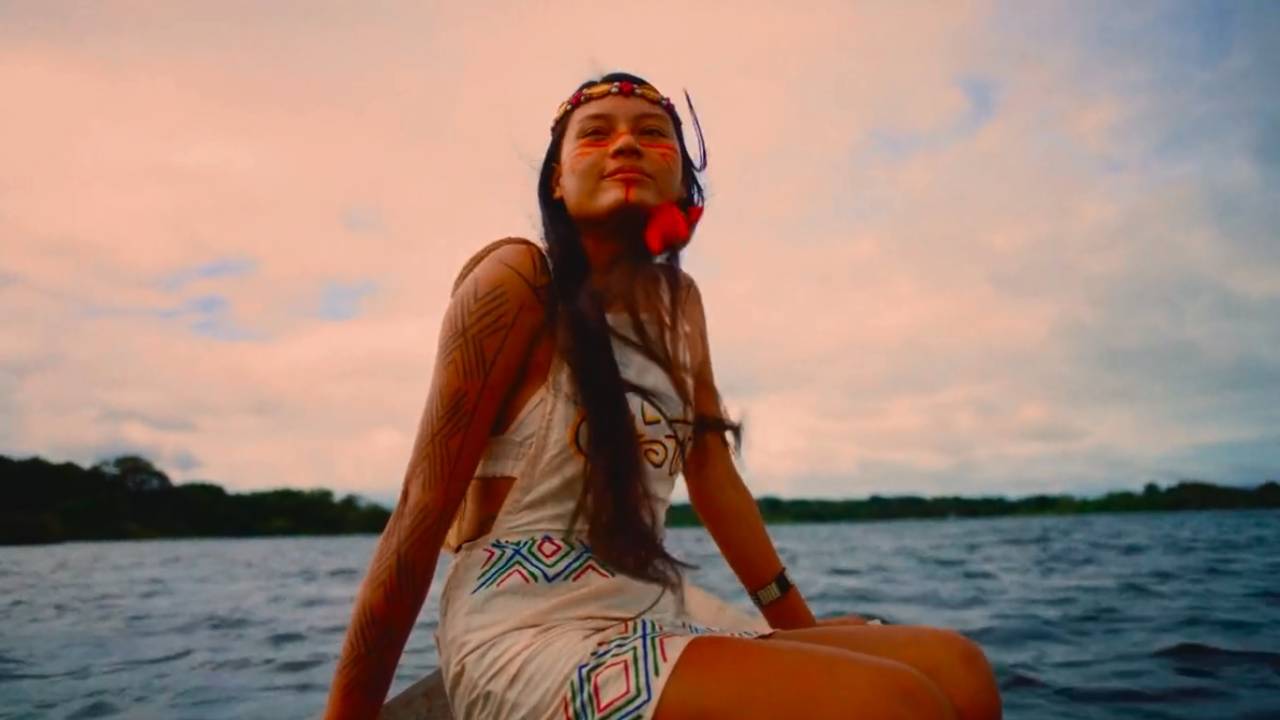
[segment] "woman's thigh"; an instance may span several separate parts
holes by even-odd
[[[959,720],[994,720],[1001,717],[1001,702],[994,672],[980,646],[959,633],[948,629],[925,626],[901,625],[839,625],[777,631],[771,639],[804,643],[861,653],[906,664],[924,674],[943,692],[956,710]]]
[[[954,720],[956,715],[940,689],[920,672],[901,662],[822,645],[774,638],[765,640],[717,636],[697,636],[688,643],[672,669],[658,702],[654,720],[768,719],[802,717],[817,720],[856,718],[860,720]]]

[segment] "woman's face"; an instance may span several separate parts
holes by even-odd
[[[679,147],[671,118],[661,107],[642,98],[612,96],[588,102],[572,111],[553,178],[553,196],[563,200],[571,217],[577,220],[600,220],[627,206],[651,207],[683,197],[682,166]],[[610,175],[623,166],[637,169],[636,173]]]

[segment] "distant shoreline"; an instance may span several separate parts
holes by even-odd
[[[329,489],[283,489],[231,494],[216,484],[201,482],[172,485],[167,475],[140,456],[121,456],[85,469],[73,463],[54,464],[40,458],[17,460],[0,455],[0,545],[43,544],[78,541],[158,539],[211,539],[380,533],[390,515],[389,509],[349,494],[337,500]],[[765,522],[771,525],[836,523],[907,519],[933,519],[1133,512],[1157,512],[1280,508],[1280,484],[1273,480],[1249,489],[1187,480],[1166,488],[1148,482],[1139,492],[1114,492],[1098,498],[1077,498],[1067,495],[1035,495],[1021,498],[884,496],[843,500],[759,498],[757,502]],[[700,526],[696,513],[689,504],[676,504],[667,511],[668,527]]]

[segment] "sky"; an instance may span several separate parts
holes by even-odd
[[[1095,494],[1192,479],[1251,486],[1280,476],[1280,72],[1280,5],[1270,2],[985,3],[593,2],[390,3],[124,2],[0,2],[0,423],[0,454],[88,464],[123,454],[144,454],[178,482],[212,481],[234,491],[321,487],[392,503],[399,492],[431,378],[436,340],[454,275],[480,246],[506,235],[540,238],[535,185],[555,108],[582,82],[618,69],[642,75],[672,98],[690,128],[682,90],[690,93],[708,145],[707,210],[683,262],[704,295],[714,368],[729,410],[746,424],[740,471],[754,494],[784,496]]]

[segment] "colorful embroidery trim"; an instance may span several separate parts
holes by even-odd
[[[525,584],[576,582],[587,576],[615,577],[615,573],[593,556],[587,544],[548,535],[516,540],[495,540],[482,549],[487,554],[472,594],[491,587],[500,587],[510,582]]]
[[[716,634],[750,638],[762,634],[751,630],[730,632],[686,622],[662,623],[650,619],[626,622],[617,636],[599,644],[585,662],[579,664],[569,682],[569,687],[562,701],[562,713],[565,720],[618,720],[641,717],[649,703],[654,699],[654,682],[670,662],[665,642],[670,638],[683,635]]]

